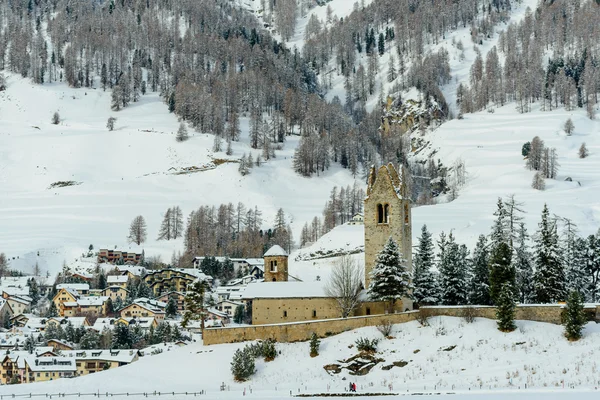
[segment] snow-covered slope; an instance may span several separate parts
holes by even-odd
[[[454,120],[444,124],[426,138],[431,141],[431,150],[437,151],[434,157],[449,161],[461,158],[466,163],[467,183],[461,190],[457,199],[449,203],[413,208],[413,236],[418,237],[421,224],[426,224],[434,234],[452,229],[458,241],[473,245],[478,235],[489,233],[496,207],[497,198],[514,194],[518,201],[524,202],[525,222],[531,234],[537,228],[543,204],[547,203],[551,212],[561,217],[570,219],[576,224],[581,235],[588,235],[596,232],[600,224],[600,203],[598,197],[600,190],[600,180],[596,172],[600,165],[600,122],[587,119],[583,110],[568,112],[562,109],[551,112],[534,111],[526,114],[517,114],[512,103],[491,113],[483,112],[465,115],[464,120]],[[521,153],[522,145],[537,135],[542,139],[547,147],[555,147],[558,153],[560,166],[557,180],[546,180],[546,191],[540,191],[530,188],[534,172],[527,169]],[[572,118],[576,127],[574,134],[568,137],[561,128],[568,118]],[[578,150],[582,142],[586,142],[591,155],[583,160],[578,157]]]
[[[191,139],[184,143],[175,142],[175,134],[179,124],[174,114],[170,114],[157,94],[149,94],[119,112],[110,112],[110,92],[90,89],[71,89],[62,84],[36,86],[20,77],[9,76],[8,89],[0,94],[0,252],[20,259],[12,261],[12,266],[27,271],[38,261],[44,274],[48,269],[52,273],[59,269],[63,260],[70,262],[93,244],[95,248],[110,247],[131,248],[126,241],[130,221],[137,215],[144,215],[148,225],[148,243],[144,244],[147,255],[160,255],[168,261],[173,250],[182,250],[182,240],[155,242],[163,213],[170,207],[179,205],[185,215],[202,205],[215,205],[241,202],[250,207],[259,206],[267,226],[272,225],[277,208],[283,207],[296,230],[320,211],[333,186],[343,186],[353,183],[353,177],[337,165],[321,176],[310,179],[299,176],[292,171],[292,157],[298,138],[291,136],[277,157],[243,177],[238,172],[236,162],[214,166],[213,159],[239,160],[243,153],[254,152],[249,146],[247,137],[248,119],[242,118],[242,141],[233,144],[233,154],[230,158],[223,153],[212,154],[213,136],[190,131]],[[57,181],[75,181],[79,185],[59,188],[49,188]],[[114,132],[107,131],[106,124],[109,115],[118,118]],[[187,167],[197,167],[206,171],[187,174],[176,174]],[[51,117],[57,110],[62,120],[59,125],[51,125]]]
[[[310,358],[308,343],[276,344],[277,350],[282,353],[270,364],[257,359],[255,375],[247,383],[235,383],[229,370],[233,352],[244,344],[220,345],[205,347],[198,343],[145,358],[131,365],[75,379],[64,379],[51,382],[0,387],[0,394],[37,393],[75,393],[106,392],[106,382],[110,382],[110,393],[154,392],[195,392],[206,390],[206,399],[232,399],[246,396],[254,398],[290,398],[290,393],[343,393],[349,382],[356,382],[360,393],[456,393],[464,395],[466,399],[530,398],[586,398],[582,390],[593,391],[588,396],[597,395],[593,388],[598,387],[597,368],[599,330],[595,324],[588,324],[582,341],[570,343],[562,335],[563,327],[541,323],[517,321],[518,329],[508,334],[498,332],[495,321],[480,319],[469,325],[459,318],[442,317],[431,319],[429,327],[421,327],[417,322],[395,325],[392,333],[393,339],[386,339],[373,327],[351,331],[322,340],[319,357]],[[344,369],[338,374],[327,374],[323,366],[337,363],[358,354],[353,342],[360,337],[379,338],[377,358],[385,359],[364,376],[351,375]],[[397,366],[385,371],[382,367],[400,361],[408,362],[404,367]],[[219,388],[223,382],[228,390],[220,393]],[[463,397],[454,395],[448,398],[459,399]],[[548,397],[549,392],[555,392],[554,397]],[[487,397],[490,392],[499,395]],[[174,396],[180,400],[186,396]]]

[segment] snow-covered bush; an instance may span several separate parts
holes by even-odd
[[[356,346],[359,351],[371,352],[375,352],[377,348],[378,342],[379,344],[379,339],[370,339],[362,337],[356,340],[355,343]]]
[[[236,381],[241,382],[246,381],[250,376],[254,374],[255,370],[255,365],[254,358],[250,351],[249,352],[247,347],[243,349],[238,349],[234,354],[231,364],[231,371]]]
[[[381,324],[377,326],[378,331],[386,338],[390,337],[392,331],[393,325],[388,319]]]

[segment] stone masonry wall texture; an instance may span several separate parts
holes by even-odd
[[[258,325],[246,327],[228,328],[210,328],[204,330],[204,344],[209,345],[225,343],[231,343],[247,341],[272,339],[278,342],[288,342],[307,341],[314,331],[319,337],[326,337],[362,327],[381,325],[384,321],[389,321],[395,324],[408,322],[418,319],[419,311],[411,311],[402,313],[353,317],[345,319],[333,319],[269,325]],[[521,305],[516,308],[516,319],[560,324],[563,305]],[[444,316],[463,317],[466,307],[422,307],[421,309],[429,316]],[[495,307],[476,307],[471,307],[475,317],[495,319]],[[600,306],[596,306],[596,314],[600,313]]]

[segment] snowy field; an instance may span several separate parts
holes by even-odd
[[[429,327],[421,327],[418,322],[395,325],[391,339],[380,340],[376,357],[385,359],[364,376],[351,376],[346,369],[338,374],[329,375],[322,366],[357,355],[353,343],[358,337],[383,338],[374,327],[355,330],[322,340],[319,357],[310,358],[308,342],[275,345],[281,353],[271,364],[257,359],[256,374],[246,383],[234,383],[229,366],[233,352],[244,344],[233,344],[204,347],[199,343],[143,358],[131,365],[83,377],[49,382],[0,387],[0,395],[26,393],[99,393],[173,392],[197,392],[203,390],[208,394],[199,398],[216,399],[241,399],[245,390],[247,397],[281,399],[290,398],[290,394],[343,393],[349,382],[357,382],[357,393],[435,394],[435,398],[446,398],[437,394],[449,394],[448,399],[539,399],[598,398],[598,360],[600,353],[600,328],[589,323],[580,342],[570,343],[562,335],[563,327],[542,323],[517,321],[518,329],[510,334],[498,332],[495,321],[480,319],[469,325],[459,318],[437,317],[431,319]],[[406,366],[383,371],[382,367],[398,361],[407,361]],[[224,393],[219,390],[223,382],[227,389]]]
[[[233,155],[229,157],[222,153],[212,154],[213,136],[190,131],[191,139],[184,143],[175,142],[175,134],[179,125],[175,115],[170,114],[157,94],[150,94],[119,112],[110,112],[110,91],[87,89],[71,89],[62,84],[36,86],[16,76],[9,76],[7,90],[0,93],[0,248],[9,257],[20,257],[10,265],[29,273],[37,260],[43,272],[57,272],[64,259],[70,263],[92,244],[95,248],[110,247],[140,250],[127,244],[128,227],[134,216],[142,214],[148,223],[148,242],[143,245],[147,255],[160,255],[167,262],[174,250],[182,250],[183,240],[155,242],[163,213],[170,207],[180,205],[185,216],[200,206],[242,202],[249,207],[259,206],[267,227],[272,225],[277,208],[282,207],[297,229],[320,212],[333,186],[350,185],[354,180],[348,172],[336,165],[318,178],[309,179],[298,176],[292,170],[292,157],[298,138],[290,137],[276,158],[251,171],[250,175],[243,177],[238,173],[236,163],[222,164],[215,168],[212,159],[236,159],[253,150],[255,159],[260,152],[249,147],[247,135],[248,119],[242,119],[242,140],[233,146]],[[191,174],[174,174],[184,168],[194,166],[209,169]],[[49,188],[57,181],[76,181],[80,185],[60,188]],[[105,124],[109,116],[118,117],[115,131],[109,133]],[[50,120],[56,110],[62,118],[60,125],[51,125]]]

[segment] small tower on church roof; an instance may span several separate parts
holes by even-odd
[[[280,245],[273,245],[264,255],[264,278],[265,282],[283,282],[288,281],[288,254]]]

